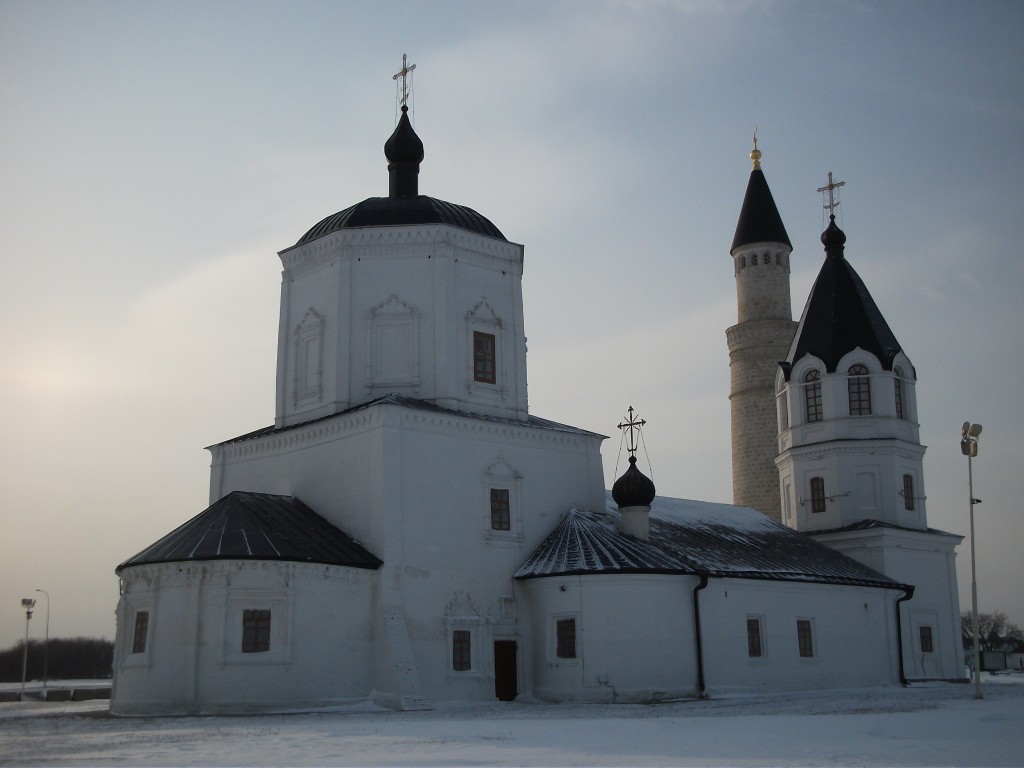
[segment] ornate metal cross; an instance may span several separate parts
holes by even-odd
[[[816,190],[821,193],[828,192],[828,203],[822,206],[828,210],[833,216],[835,208],[839,206],[839,202],[835,198],[834,191],[845,185],[845,181],[833,182],[833,174],[830,170],[828,173],[828,184]]]
[[[633,406],[628,407],[628,419],[617,425],[618,428],[624,431],[629,429],[629,440],[627,448],[631,456],[635,456],[637,447],[636,442],[636,434],[639,434],[640,428],[646,424],[646,420],[635,418]]]
[[[407,55],[403,54],[403,60],[402,69],[392,77],[395,82],[401,77],[401,94],[400,103],[402,107],[407,105],[409,95],[408,80],[416,66],[415,64],[409,66],[407,63]]]

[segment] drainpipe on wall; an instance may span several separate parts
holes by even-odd
[[[708,572],[698,572],[700,581],[693,591],[693,603],[697,666],[698,684],[698,698],[703,699],[708,698],[705,685],[703,655],[702,638],[699,604],[699,592],[708,586]]]
[[[905,585],[902,587],[904,595],[896,600],[895,606],[896,614],[897,643],[898,655],[898,664],[899,678],[901,685],[905,686],[909,685],[908,681],[905,675],[904,662],[902,643],[902,627],[900,607],[901,603],[911,599],[914,593],[914,586],[910,585]]]

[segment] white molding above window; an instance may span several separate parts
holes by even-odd
[[[507,375],[505,362],[507,341],[503,332],[504,322],[495,312],[485,297],[466,313],[466,334],[465,338],[466,360],[466,377],[468,384],[468,390],[471,395],[479,396],[486,400],[499,401],[507,395],[508,389],[506,385]],[[491,334],[494,338],[494,353],[495,379],[494,383],[477,380],[475,376],[475,354],[474,333]]]
[[[368,335],[367,387],[415,387],[420,385],[419,336],[419,311],[392,294],[389,298],[369,311],[367,319]]]
[[[294,332],[293,406],[319,403],[323,396],[323,387],[324,317],[310,307]]]
[[[488,544],[517,546],[523,542],[524,536],[520,503],[522,475],[515,469],[500,455],[485,471],[483,476],[482,499],[481,507],[482,511],[481,519],[484,538]],[[508,531],[492,528],[491,507],[491,489],[508,490],[508,499],[510,526]]]

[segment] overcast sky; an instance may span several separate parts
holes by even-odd
[[[968,533],[967,465],[958,445],[964,419],[985,425],[974,467],[980,604],[1024,624],[1024,406],[1017,386],[1024,381],[1024,276],[1021,174],[1024,157],[1024,4],[1012,2],[516,2],[59,2],[0,0],[0,243],[6,289],[0,307],[0,383],[5,415],[0,451],[0,648],[16,643],[26,629],[18,600],[45,588],[52,597],[50,636],[113,636],[118,587],[113,568],[207,506],[209,455],[203,447],[273,423],[280,252],[325,216],[388,190],[383,146],[396,118],[394,75],[407,52],[415,69],[413,116],[426,150],[419,191],[477,209],[526,250],[524,288],[531,413],[612,436],[605,448],[606,477],[613,480],[619,443],[615,426],[632,404],[647,421],[645,441],[659,495],[731,502],[727,328],[737,320],[730,244],[750,169],[750,137],[756,122],[766,175],[794,246],[792,296],[797,317],[823,260],[821,187],[830,171],[846,182],[839,211],[847,252],[916,368],[929,525],[960,534]],[[961,607],[970,607],[970,547],[965,539],[958,556]],[[31,637],[43,637],[43,620],[32,620]]]

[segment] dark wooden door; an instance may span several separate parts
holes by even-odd
[[[501,701],[513,701],[518,694],[517,671],[517,642],[512,640],[494,641],[495,696]]]

